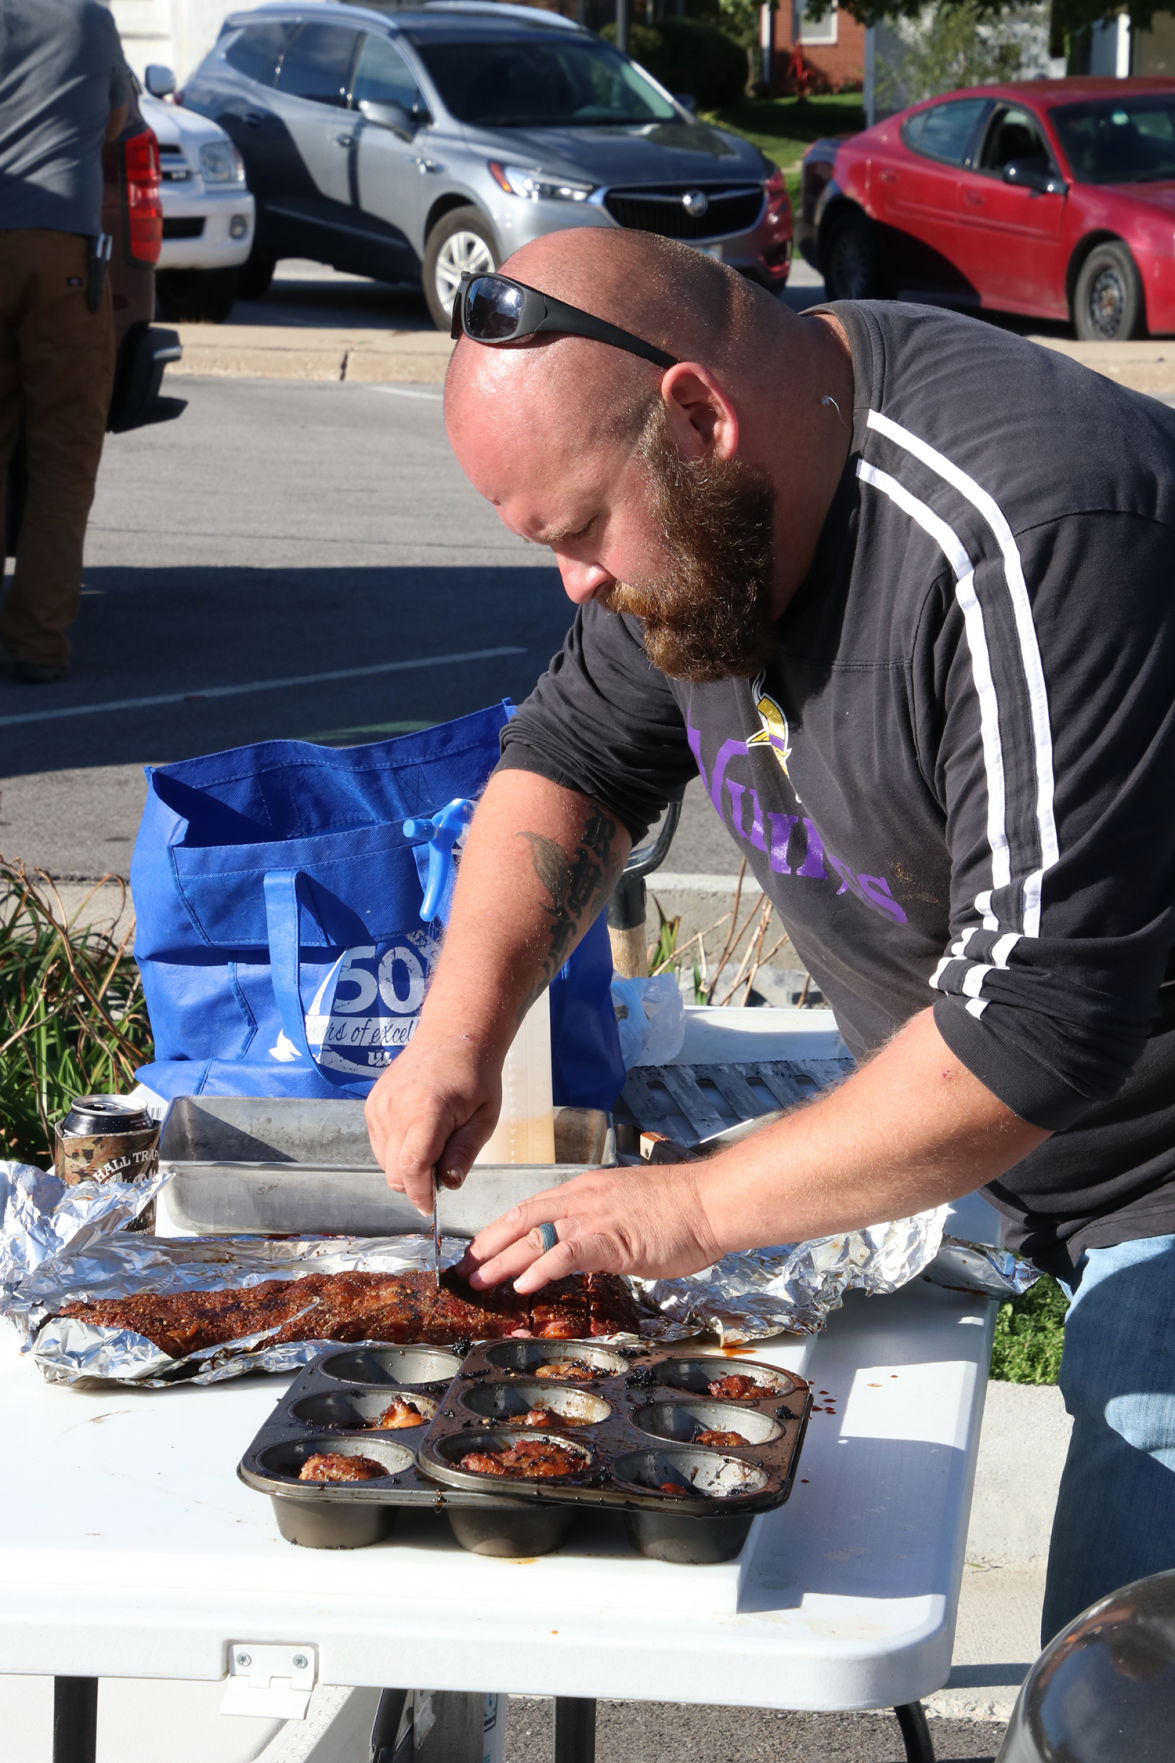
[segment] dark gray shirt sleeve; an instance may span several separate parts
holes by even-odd
[[[563,647],[504,732],[501,769],[524,768],[601,802],[623,822],[636,843],[671,799],[678,799],[697,767],[685,736],[681,712],[667,679],[650,665],[640,640],[639,622],[607,612],[589,603],[580,609]]]
[[[951,866],[951,939],[935,977],[935,1021],[952,1051],[1013,1111],[1035,1124],[1057,1130],[1075,1123],[1090,1105],[1114,1097],[1130,1075],[1162,1010],[1175,903],[1175,824],[1170,783],[1175,774],[1175,535],[1164,524],[1125,512],[1073,516],[1017,536],[1048,703],[1035,725],[1027,696],[999,687],[1013,665],[1011,634],[988,657],[999,703],[985,737],[973,656],[959,639],[960,612],[952,600],[936,629],[930,620],[918,666],[941,727],[924,729],[927,754],[936,749],[934,784],[945,806]],[[999,750],[1006,804],[1004,870],[992,887],[992,737]]]
[[[118,31],[112,16],[108,14],[109,25],[111,68],[109,100],[109,107],[112,112],[129,102],[132,90],[130,71],[126,64]]]

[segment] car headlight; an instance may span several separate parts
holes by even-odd
[[[592,195],[595,185],[548,174],[539,169],[522,167],[490,160],[487,165],[498,186],[511,195],[530,200],[547,199],[582,202]]]
[[[244,165],[240,153],[232,142],[226,140],[205,143],[200,150],[200,171],[205,182],[209,184],[234,184],[243,185],[245,181]]]

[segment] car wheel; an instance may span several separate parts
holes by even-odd
[[[197,322],[224,323],[229,316],[238,293],[238,271],[234,268],[218,270],[180,270],[160,271],[156,272],[156,299],[158,316],[169,322]]]
[[[832,219],[821,247],[821,258],[826,296],[829,300],[878,298],[881,294],[876,231],[872,222],[860,211],[848,211]]]
[[[276,261],[273,257],[261,256],[254,251],[238,271],[238,296],[243,299],[260,300],[269,290],[276,269]]]
[[[496,248],[488,224],[477,209],[470,206],[450,211],[433,229],[428,238],[425,251],[423,278],[425,296],[431,316],[438,329],[448,330],[453,302],[463,274],[485,273],[497,266]]]
[[[1144,332],[1144,301],[1141,278],[1128,248],[1120,242],[1109,242],[1095,247],[1089,254],[1079,272],[1073,297],[1072,315],[1077,337],[1081,340],[1096,341],[1127,340]]]

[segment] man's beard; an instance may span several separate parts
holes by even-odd
[[[654,667],[671,677],[696,683],[735,677],[752,677],[765,668],[773,649],[775,623],[773,541],[775,491],[766,473],[737,459],[689,461],[682,458],[668,433],[664,405],[656,400],[637,450],[646,470],[653,511],[670,564],[664,577],[638,586],[618,582],[596,597],[607,610],[640,618],[646,652]]]

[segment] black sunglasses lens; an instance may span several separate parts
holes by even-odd
[[[485,275],[473,278],[466,288],[463,311],[463,323],[466,334],[475,340],[485,342],[509,340],[518,334],[523,303],[523,290],[496,276]]]

